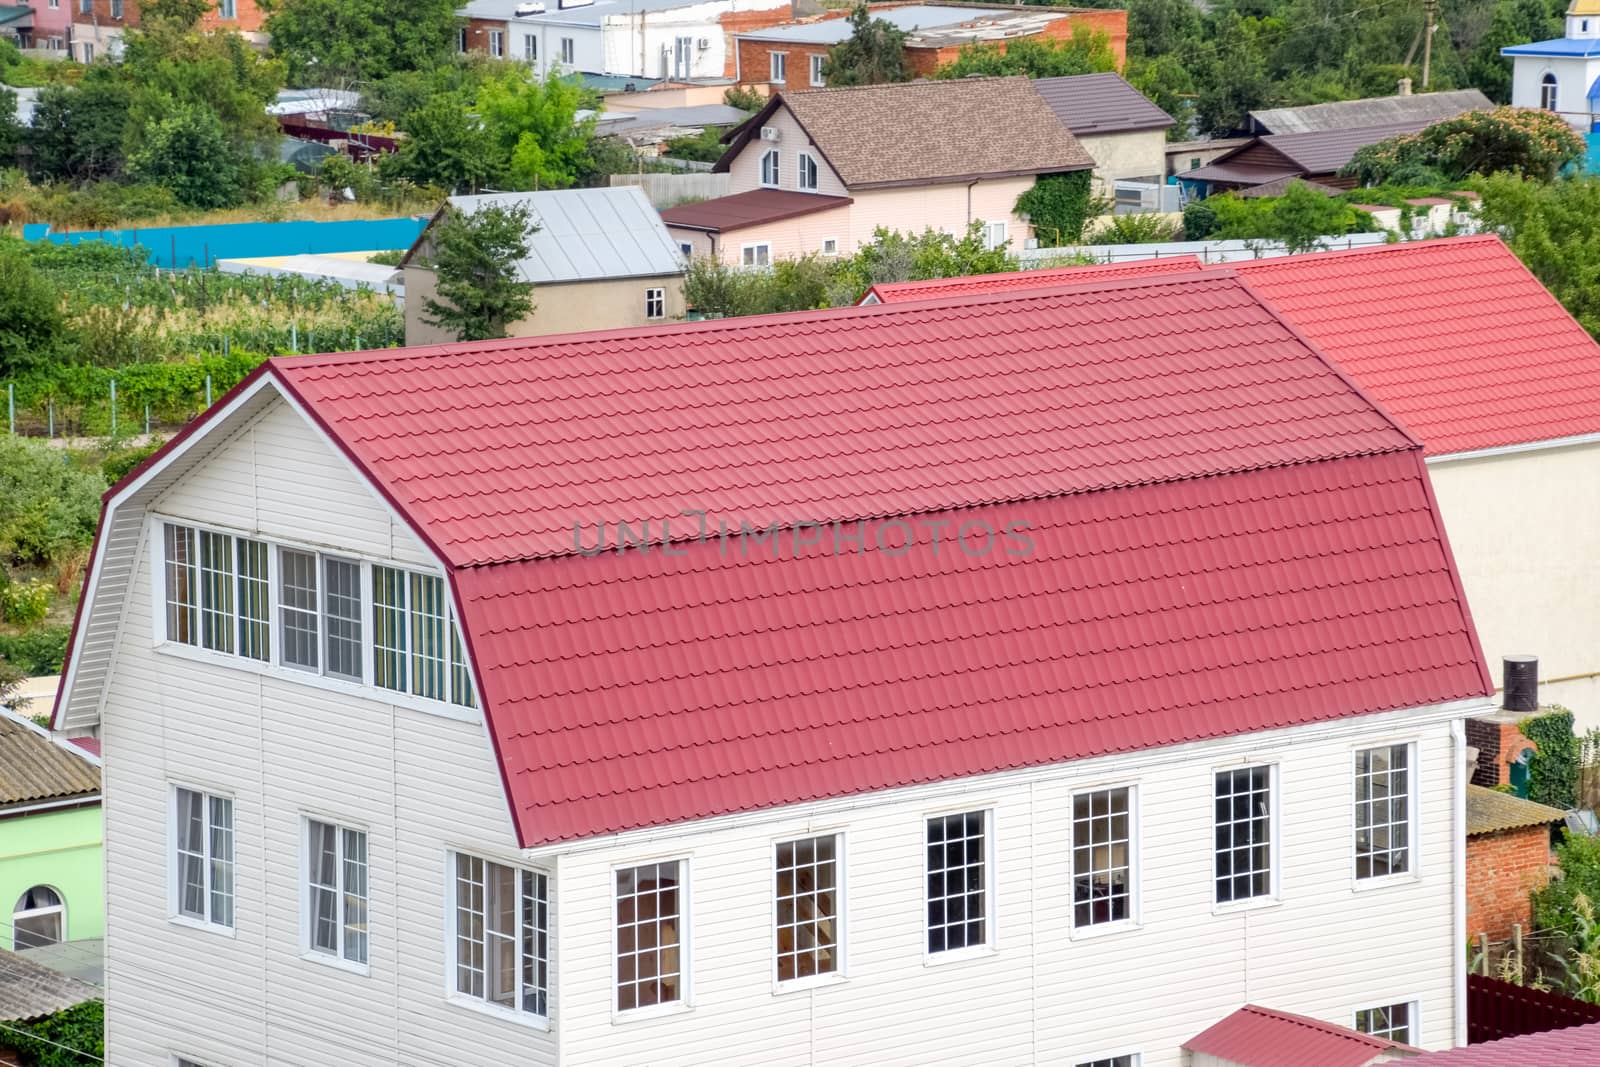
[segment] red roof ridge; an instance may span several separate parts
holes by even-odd
[[[1295,267],[1308,258],[1319,260],[1339,259],[1357,256],[1392,255],[1404,252],[1423,252],[1431,246],[1449,245],[1504,244],[1497,233],[1484,232],[1371,245],[1363,247],[1312,251],[1290,255],[1264,257],[1255,259],[1212,264],[1205,269],[1214,270],[1230,267],[1238,270],[1255,271],[1277,267]],[[1384,209],[1399,210],[1395,205],[1368,205]]]
[[[1402,1043],[1379,1038],[1313,1017],[1252,1004],[1247,1004],[1239,1010],[1304,1026],[1325,1033],[1368,1045],[1379,1050],[1406,1049],[1420,1051]]]
[[[1366,1067],[1378,1053],[1418,1053],[1422,1050],[1390,1039],[1380,1038],[1312,1017],[1247,1003],[1185,1042],[1181,1048],[1250,1067],[1265,1067],[1284,1063],[1317,1064],[1321,1067]]]

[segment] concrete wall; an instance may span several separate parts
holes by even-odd
[[[1586,132],[1591,128],[1591,108],[1587,96],[1590,87],[1600,75],[1600,58],[1569,58],[1519,57],[1508,61],[1513,63],[1512,82],[1512,104],[1518,107],[1539,108],[1542,100],[1541,90],[1543,78],[1548,72],[1557,78],[1557,109],[1574,128]]]
[[[99,805],[0,820],[0,907],[4,908],[0,948],[12,949],[11,911],[27,888],[44,884],[56,890],[65,903],[65,940],[97,939],[104,935],[104,875],[102,859],[102,818]]]
[[[725,173],[668,173],[614,174],[609,176],[609,186],[640,186],[653,206],[659,209],[694,200],[710,199],[730,194],[730,176]]]
[[[1110,182],[1120,179],[1138,179],[1159,182],[1164,181],[1166,163],[1164,130],[1154,130],[1078,136],[1080,142],[1095,161],[1094,174],[1100,195],[1108,195]]]
[[[508,336],[540,336],[592,330],[632,327],[683,318],[682,274],[656,277],[609,280],[536,286],[533,295],[534,313],[509,327]],[[404,270],[406,290],[406,341],[407,345],[430,344],[455,341],[454,335],[426,322],[425,300],[436,296],[436,277],[430,269],[412,266]],[[663,319],[646,318],[646,290],[654,288],[665,288],[666,313]]]

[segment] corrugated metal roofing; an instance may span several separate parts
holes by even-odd
[[[530,254],[518,265],[525,279],[536,284],[680,274],[684,268],[679,250],[641,188],[622,187],[491,194],[451,197],[448,203],[469,214],[484,204],[527,205],[539,229],[529,237]]]
[[[87,983],[58,973],[15,952],[0,949],[0,1021],[8,1022],[37,1020],[86,1002],[100,998],[100,991]]]
[[[1468,784],[1466,801],[1466,820],[1468,837],[1561,822],[1565,816],[1564,812],[1555,808],[1481,786]]]
[[[1051,286],[1059,284],[1090,282],[1155,274],[1191,272],[1200,269],[1200,260],[1191,254],[1122,263],[1092,264],[880,284],[873,287],[863,298],[863,302],[874,296],[882,303],[901,303],[938,297],[972,295]]]
[[[77,797],[92,797],[100,792],[100,770],[82,756],[56,742],[37,728],[0,713],[0,805],[13,805]]]
[[[1115,72],[1034,79],[1033,85],[1060,120],[1077,136],[1149,129],[1165,129],[1175,125],[1175,120]]]
[[[1365,1067],[1391,1051],[1416,1051],[1405,1045],[1304,1016],[1247,1004],[1184,1044],[1184,1050],[1205,1054],[1245,1067]]]
[[[1285,162],[1283,166],[1219,161],[1176,173],[1180,180],[1195,181],[1253,186],[1281,180],[1286,182],[1304,173]]]
[[[1298,133],[1277,134],[1262,136],[1259,141],[1295,164],[1308,175],[1334,174],[1347,164],[1359,149],[1403,134],[1414,133],[1434,123],[1434,119],[1419,119],[1379,125]],[[1213,167],[1225,161],[1220,159]]]
[[[533,845],[925,782],[1478,696],[1490,691],[1414,443],[1227,272],[1209,272],[1101,282],[1064,289],[591,334],[273,361],[267,367],[448,562],[520,838]],[[645,519],[650,548],[596,553],[596,523],[628,522],[636,537]]]
[[[1495,105],[1477,88],[1431,93],[1390,96],[1252,111],[1250,117],[1260,132],[1275,134],[1341,130],[1403,122],[1436,122],[1452,118],[1471,110],[1491,110]]]
[[[1600,1062],[1600,1022],[1496,1040],[1454,1049],[1428,1053],[1405,1062],[1418,1067],[1593,1067]]]

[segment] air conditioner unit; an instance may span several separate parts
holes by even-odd
[[[782,138],[778,128],[769,126],[764,126],[760,128],[760,138],[762,141],[777,142]]]
[[[711,45],[711,39],[708,37],[699,37],[696,42],[696,48],[701,51],[704,51],[709,49]]]

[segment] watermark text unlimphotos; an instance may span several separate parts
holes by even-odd
[[[980,518],[904,517],[848,520],[772,522],[753,526],[749,521],[714,518],[705,510],[689,509],[672,518],[658,520],[573,522],[573,550],[589,558],[604,553],[658,553],[665,556],[686,556],[691,544],[713,544],[720,555],[781,558],[808,555],[839,555],[876,552],[895,558],[916,551],[981,558],[996,553],[1011,557],[1030,557],[1034,549],[1028,520],[1015,519],[999,524]]]

